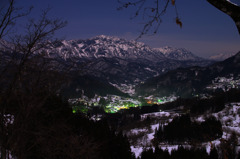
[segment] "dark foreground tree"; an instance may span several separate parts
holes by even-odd
[[[71,108],[68,104],[60,95],[61,86],[65,83],[68,69],[64,67],[53,59],[46,58],[46,53],[44,48],[54,41],[54,33],[66,25],[66,22],[59,19],[52,19],[48,17],[48,9],[42,12],[40,18],[31,19],[27,22],[24,34],[13,36],[12,43],[4,42],[2,34],[0,40],[4,43],[0,47],[1,62],[0,67],[0,117],[1,121],[0,126],[0,147],[1,159],[17,158],[20,159],[73,159],[77,158],[86,159],[119,159],[123,158],[128,159],[133,158],[128,140],[125,136],[110,129],[107,123],[103,121],[97,122],[91,121],[87,118],[78,114],[72,114]],[[1,31],[5,34],[7,30],[11,27],[10,22],[5,24]],[[1,10],[1,16],[6,13],[6,17],[12,18],[7,10]],[[14,0],[10,0],[8,4],[10,8],[14,8]],[[0,19],[3,23],[5,19]]]
[[[155,133],[155,138],[156,142],[162,142],[179,143],[185,142],[194,143],[206,141],[211,141],[215,139],[220,138],[222,135],[222,126],[220,122],[213,117],[208,118],[205,122],[203,122],[200,124],[196,122],[192,122],[189,115],[183,115],[183,116],[175,118],[174,118],[172,122],[165,126],[160,126],[158,130]]]
[[[0,16],[0,39],[1,39],[9,33],[14,25],[15,25],[17,19],[18,20],[20,18],[25,16],[29,14],[32,8],[32,6],[29,10],[25,11],[24,12],[22,8],[15,7],[16,0],[4,0],[6,1],[1,1]]]
[[[232,133],[229,139],[225,140],[226,139],[222,139],[220,145],[220,156],[223,156],[223,158],[234,159],[236,158],[238,154],[237,149],[238,151],[237,147],[238,141],[237,135],[234,133]]]
[[[205,149],[197,148],[199,149],[190,148],[192,149],[181,147],[183,146],[178,146],[178,149],[174,150],[174,148],[169,155],[169,153],[167,149],[164,151],[161,149],[157,147],[155,149],[155,153],[152,148],[143,151],[141,155],[141,158],[144,159],[209,159],[209,155],[207,153]]]
[[[159,27],[162,22],[162,18],[165,14],[166,13],[169,6],[172,5],[175,7],[175,13],[176,15],[175,20],[176,24],[182,27],[182,23],[179,17],[178,10],[177,12],[176,0],[164,0],[166,1],[156,0],[118,0],[121,6],[118,8],[119,10],[130,7],[135,7],[136,9],[135,15],[132,17],[134,18],[139,16],[142,15],[145,21],[144,26],[138,38],[140,38],[144,35],[152,31],[155,35],[157,32]],[[228,0],[207,0],[207,2],[215,7],[224,13],[230,16],[233,20],[238,30],[238,31],[240,35],[240,6],[236,5],[232,3]]]
[[[59,85],[58,81],[52,81],[57,78],[61,79],[59,74],[51,70],[51,63],[44,58],[44,54],[37,54],[52,38],[55,32],[65,26],[66,22],[56,19],[49,19],[47,16],[49,10],[44,10],[39,19],[30,19],[26,26],[26,33],[21,35],[13,35],[11,43],[4,41],[3,37],[9,33],[17,18],[29,15],[26,13],[18,13],[22,10],[15,7],[15,0],[8,0],[6,6],[1,8],[0,31],[1,31],[0,38],[1,43],[0,48],[1,61],[0,62],[0,87],[1,85],[0,94],[0,119],[1,123],[0,136],[1,158],[4,159],[9,157],[9,151],[16,152],[17,157],[22,159],[25,154],[23,150],[14,151],[19,147],[18,137],[22,137],[23,140],[26,136],[21,136],[22,132],[27,133],[28,122],[33,122],[30,115],[37,111],[41,111],[44,105],[44,104],[51,94],[56,93],[57,88]],[[23,145],[22,149],[24,149]]]

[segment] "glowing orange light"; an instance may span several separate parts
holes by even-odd
[[[151,101],[147,101],[148,104],[152,104],[152,102]]]

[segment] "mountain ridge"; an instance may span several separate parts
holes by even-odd
[[[209,66],[203,67],[199,67],[179,68],[175,70],[170,71],[165,74],[152,78],[148,79],[144,84],[137,86],[136,91],[138,95],[142,95],[157,94],[160,96],[165,96],[174,93],[179,96],[184,97],[190,97],[191,95],[200,93],[205,91],[206,86],[212,83],[212,79],[213,80],[218,77],[225,77],[231,74],[234,76],[240,76],[240,51],[234,56],[229,58],[223,61],[215,63]]]
[[[93,59],[103,57],[111,58],[114,57],[133,59],[141,58],[153,61],[172,59],[175,60],[205,60],[197,56],[185,49],[181,48],[163,47],[165,48],[152,48],[145,44],[144,43],[131,40],[126,40],[121,38],[102,35],[84,40],[67,40],[59,41],[57,44],[50,46],[54,51],[54,53],[60,54],[62,58],[66,59],[71,57],[75,57]],[[180,57],[184,55],[186,57]],[[167,54],[166,52],[167,49]]]
[[[82,72],[83,75],[88,75],[95,76],[115,84],[127,83],[134,84],[144,81],[149,78],[154,77],[179,67],[200,66],[206,66],[213,62],[199,57],[198,57],[185,49],[164,48],[168,50],[168,57],[160,51],[150,47],[141,42],[131,41],[116,37],[101,35],[95,37],[83,40],[67,40],[57,41],[53,43],[50,43],[38,52],[45,54],[47,58],[53,59],[59,63],[64,65],[71,66],[71,70]]]
[[[192,60],[204,60],[204,59],[195,55],[191,52],[184,48],[175,48],[167,46],[159,48],[155,48],[153,49],[160,52],[167,58],[177,60],[183,61]]]
[[[236,53],[225,54],[221,53],[219,54],[213,55],[208,58],[208,59],[217,61],[221,61],[226,60],[226,59],[231,57],[235,55]]]

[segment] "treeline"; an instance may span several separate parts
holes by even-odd
[[[240,90],[238,89],[232,89],[226,92],[221,91],[214,93],[212,98],[206,99],[194,99],[185,106],[188,107],[189,107],[192,114],[203,114],[207,112],[209,112],[213,113],[221,111],[223,109],[224,109],[226,103],[233,102],[240,102]]]
[[[12,103],[16,109],[11,109],[11,114],[14,114],[14,120],[11,124],[9,123],[3,128],[1,128],[1,145],[0,145],[2,156],[8,156],[10,153],[14,158],[37,159],[72,159],[77,158],[88,159],[86,158],[97,159],[101,158],[108,159],[120,159],[124,158],[128,159],[135,158],[133,157],[127,137],[120,132],[116,133],[116,131],[110,128],[106,121],[97,121],[99,122],[92,121],[80,114],[73,114],[70,107],[66,101],[55,95],[50,95],[42,103],[30,107],[26,105],[24,108],[20,106],[17,99],[12,101],[8,106]],[[1,100],[0,104],[3,104]]]
[[[211,146],[210,153],[206,153],[206,147],[198,147],[191,145],[191,148],[187,147],[184,147],[180,145],[177,149],[173,149],[170,154],[168,150],[168,149],[163,150],[156,146],[154,148],[146,149],[142,152],[141,157],[141,159],[220,159],[224,158],[229,159],[239,159],[240,157],[240,152],[238,148],[237,150],[238,140],[236,134],[232,133],[228,140],[220,140],[220,144],[217,146]]]
[[[216,149],[211,150],[210,154],[207,153],[205,149],[188,149],[181,146],[179,146],[177,150],[173,150],[172,149],[171,154],[166,150],[159,149],[158,147],[155,147],[155,151],[151,148],[142,152],[141,157],[141,159],[218,159],[218,153]]]
[[[207,112],[209,112],[213,113],[218,112],[224,109],[225,107],[225,103],[224,98],[220,97],[212,97],[214,98],[206,99],[196,99],[191,101],[187,107],[191,108],[190,109],[190,113],[193,114],[203,114]]]
[[[203,122],[202,123],[192,122],[189,115],[182,115],[182,116],[174,118],[172,122],[171,122],[167,125],[166,126],[161,124],[160,123],[159,128],[155,133],[155,141],[156,143],[163,142],[167,142],[172,144],[181,142],[202,142],[211,141],[221,137],[223,133],[222,130],[222,126],[220,121],[216,120],[216,118],[215,117],[211,117],[207,119]]]
[[[218,112],[225,108],[225,104],[232,102],[240,102],[240,89],[232,89],[226,92],[220,91],[216,92],[213,94],[211,94],[211,98],[208,98],[202,99],[198,97],[190,98],[186,99],[182,98],[178,98],[176,101],[169,103],[168,103],[161,105],[153,105],[153,107],[151,108],[147,107],[140,113],[145,113],[156,112],[156,110],[164,110],[175,109],[181,106],[183,106],[183,109],[186,110],[190,110],[190,113],[196,115],[196,114],[199,115],[206,113],[213,113]]]

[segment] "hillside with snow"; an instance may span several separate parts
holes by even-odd
[[[204,59],[202,58],[201,58],[195,55],[191,52],[183,48],[174,48],[167,46],[166,47],[158,48],[154,48],[154,50],[158,52],[163,53],[163,55],[167,58],[177,60],[186,61],[191,60],[200,61]]]
[[[134,41],[130,41],[116,37],[102,35],[84,40],[68,40],[60,41],[53,43],[46,47],[43,51],[47,52],[48,57],[61,60],[60,61],[70,62],[74,63],[74,67],[71,69],[79,70],[88,75],[96,76],[105,80],[111,83],[120,85],[123,84],[130,84],[142,82],[149,78],[157,76],[166,72],[170,70],[175,69],[179,67],[200,66],[205,66],[213,62],[203,59],[184,49],[176,49],[168,47],[156,49],[151,48],[143,43]]]
[[[226,54],[220,53],[222,54],[213,55],[209,57],[210,60],[221,61],[222,61],[235,55],[236,54],[231,53],[233,54]]]
[[[143,59],[148,60],[154,62],[165,60],[179,60],[184,61],[189,60],[196,61],[205,60],[182,48],[162,47],[164,48],[152,48],[148,46],[141,42],[137,42],[132,40],[130,41],[116,37],[101,35],[88,39],[84,40],[66,40],[60,41],[51,45],[46,48],[50,56],[54,56],[54,54],[58,54],[61,57],[65,59],[72,58],[93,59],[102,58],[110,58],[133,59]]]
[[[136,157],[142,156],[141,155],[144,149],[145,150],[151,148],[155,149],[154,148],[153,142],[156,129],[159,129],[159,123],[164,123],[164,125],[168,125],[172,120],[172,119],[181,115],[181,114],[176,113],[172,112],[154,112],[156,113],[145,114],[141,116],[141,120],[145,120],[148,116],[152,121],[150,125],[145,125],[145,127],[134,128],[126,132],[127,135],[130,139],[132,153],[133,151]],[[240,143],[240,118],[239,114],[240,110],[240,103],[229,103],[231,104],[227,104],[223,110],[219,112],[211,114],[207,114],[192,118],[192,121],[196,121],[200,123],[204,122],[205,120],[211,116],[217,117],[215,118],[220,121],[222,125],[223,134],[222,137],[217,139],[210,142],[204,142],[197,146],[200,148],[204,148],[207,152],[208,153],[210,153],[210,151],[213,147],[217,147],[218,148],[220,146],[221,140],[227,140],[230,138],[231,134],[235,133],[237,135],[238,143]],[[171,155],[171,151],[176,150],[181,146],[183,146],[187,148],[192,148],[190,147],[195,146],[197,145],[192,145],[189,143],[182,143],[181,145],[177,144],[172,144],[165,142],[163,142],[158,145],[162,150],[167,150]]]

